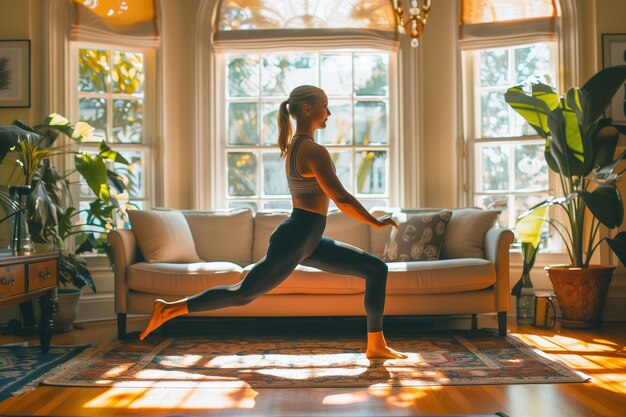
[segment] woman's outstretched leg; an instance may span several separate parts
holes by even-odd
[[[212,287],[198,294],[170,303],[160,300],[155,301],[151,318],[148,324],[140,336],[141,340],[168,320],[185,314],[212,310],[228,307],[245,305],[277,286],[289,276],[301,260],[309,256],[317,248],[325,223],[325,217],[314,213],[294,209],[290,218],[279,226],[272,235],[266,256],[256,263],[246,276],[238,284]]]
[[[364,302],[367,318],[367,328],[368,332],[366,356],[370,358],[406,358],[406,355],[387,346],[383,333],[382,327],[386,292],[386,284],[388,269],[386,263],[366,252],[353,246],[326,238],[322,238],[318,246],[311,256],[301,262],[304,265],[310,266],[333,273],[356,276],[366,279]]]

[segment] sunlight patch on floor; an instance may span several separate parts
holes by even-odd
[[[324,405],[347,405],[365,402],[369,399],[367,392],[363,391],[352,392],[339,394],[329,395],[323,398],[322,403]]]
[[[213,389],[179,388],[112,388],[92,400],[84,404],[82,408],[137,409],[147,408],[154,409],[228,409],[234,408],[243,409],[252,409],[255,405],[255,399],[259,392],[249,388]]]

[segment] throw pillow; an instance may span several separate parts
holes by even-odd
[[[198,256],[204,261],[208,262],[219,261],[226,261],[235,263],[241,266],[245,266],[251,263],[253,232],[253,215],[251,209],[246,208],[242,209],[230,209],[211,211],[182,211],[190,227]]]
[[[179,211],[128,210],[128,212],[132,229],[136,237],[140,249],[146,261],[152,263],[163,262],[180,263],[201,262],[197,254],[192,234],[184,215]]]
[[[447,228],[446,238],[442,247],[441,256],[442,259],[472,258],[484,258],[484,240],[486,232],[494,225],[500,212],[497,210],[485,210],[478,208],[460,208],[454,210],[450,221]]]
[[[400,212],[393,215],[394,220],[398,222],[398,229],[392,228],[383,256],[383,260],[387,262],[427,261],[438,260],[446,229],[446,227],[452,215],[452,211],[448,210],[444,210],[436,212],[410,213]]]

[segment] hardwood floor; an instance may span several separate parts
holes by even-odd
[[[28,415],[55,416],[166,416],[170,415],[207,416],[314,416],[453,415],[506,413],[511,417],[554,416],[581,417],[626,415],[626,323],[606,323],[602,330],[588,331],[575,331],[563,329],[545,330],[529,327],[516,327],[514,320],[509,319],[509,331],[542,350],[591,376],[591,382],[574,384],[457,386],[410,388],[369,388],[261,389],[243,388],[235,389],[75,388],[40,386],[36,390],[18,397],[11,397],[0,404],[0,416]],[[83,329],[53,336],[52,344],[96,344],[116,338],[116,325],[114,321],[85,324]],[[38,343],[37,337],[0,336],[0,344],[28,340],[34,344]],[[128,331],[141,330],[146,319],[128,319]],[[494,316],[479,317],[479,327],[496,327]],[[469,325],[469,320],[464,321],[463,328]],[[392,332],[387,336],[392,341]]]

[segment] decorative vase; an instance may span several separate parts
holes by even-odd
[[[27,217],[27,199],[31,191],[31,187],[28,185],[9,186],[9,193],[18,206],[14,221],[13,230],[12,249],[13,253],[31,253],[35,252],[35,248],[32,242],[28,228]]]
[[[535,316],[535,292],[530,277],[529,273],[525,270],[522,275],[521,279],[522,283],[519,294],[516,299],[517,314],[516,319],[517,324],[527,325],[534,324]]]
[[[66,332],[73,330],[75,320],[78,315],[78,304],[81,294],[81,290],[77,289],[73,289],[57,288],[57,295],[55,305],[55,313],[53,319],[55,333]]]
[[[599,328],[602,324],[602,316],[608,290],[615,266],[592,265],[587,268],[572,268],[561,266],[546,266],[545,269],[552,284],[561,312],[561,317],[559,321],[563,327],[572,328]]]

